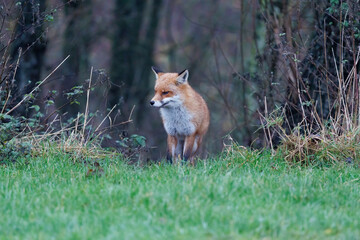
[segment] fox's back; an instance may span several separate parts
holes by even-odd
[[[199,134],[204,134],[207,132],[209,125],[210,120],[209,111],[207,105],[205,101],[196,91],[191,88],[191,91],[189,95],[184,102],[184,105],[188,111],[189,111],[192,116],[192,121],[194,124]]]

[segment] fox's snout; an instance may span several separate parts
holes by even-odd
[[[149,102],[152,107],[161,107],[162,103],[163,104],[161,100],[156,98],[156,96],[155,96],[149,101],[151,102]]]
[[[158,99],[156,95],[149,101],[151,102],[149,102],[152,107],[162,107],[163,103],[161,99]]]
[[[152,100],[151,98],[150,104],[152,107],[156,107],[159,108],[175,106],[179,101],[176,97],[172,97],[159,99],[155,97]]]

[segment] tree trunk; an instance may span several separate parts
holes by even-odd
[[[42,14],[45,9],[45,0],[34,0],[32,1],[26,0],[21,1],[22,11],[22,15],[19,20],[16,27],[15,40],[12,47],[11,56],[12,61],[16,62],[18,58],[20,48],[22,49],[22,53],[19,67],[18,67],[15,78],[19,89],[18,93],[20,98],[25,94],[31,91],[40,79],[41,71],[41,67],[43,63],[44,55],[46,48],[46,44],[44,40],[43,31],[42,27],[43,23]],[[22,111],[25,109],[21,108],[18,110]]]
[[[65,81],[62,86],[62,90],[66,91],[77,85],[82,85],[85,79],[87,79],[90,73],[89,58],[91,35],[91,31],[90,29],[92,17],[91,10],[91,1],[75,1],[65,4],[65,19],[67,22],[66,29],[64,33],[63,53],[64,57],[70,54],[70,58],[66,61],[62,67]],[[73,103],[68,110],[71,116],[76,115],[80,111],[80,107]],[[84,101],[82,101],[80,106],[84,105]]]
[[[113,85],[110,90],[109,97],[109,105],[112,106],[119,103],[123,114],[127,116],[134,105],[136,105],[135,112],[136,118],[141,122],[144,110],[144,105],[149,90],[150,68],[153,62],[153,53],[156,36],[156,32],[159,20],[159,15],[161,8],[162,0],[154,0],[150,2],[139,0],[132,1],[116,0],[115,15],[118,16],[115,21],[115,31],[113,39],[113,53],[111,70],[110,74]],[[148,12],[148,17],[145,16]]]

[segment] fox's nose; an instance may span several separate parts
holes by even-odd
[[[150,105],[154,105],[155,103],[156,102],[152,100],[151,102],[150,100]]]

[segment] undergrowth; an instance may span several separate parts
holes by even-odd
[[[89,157],[100,159],[107,157],[116,157],[120,155],[124,158],[133,158],[132,164],[145,158],[148,163],[146,139],[139,134],[128,135],[120,134],[114,137],[106,132],[114,126],[122,126],[131,122],[131,114],[126,121],[115,123],[116,116],[112,117],[117,105],[114,106],[106,112],[101,121],[95,126],[93,119],[98,116],[94,113],[89,112],[89,104],[92,90],[100,84],[104,84],[108,78],[98,79],[92,79],[95,72],[91,67],[90,76],[81,86],[74,86],[61,96],[67,100],[67,105],[80,104],[80,98],[86,99],[85,110],[76,116],[64,117],[59,108],[54,107],[53,95],[59,94],[55,90],[51,90],[45,104],[41,105],[38,96],[42,86],[49,80],[54,72],[61,71],[61,66],[70,56],[65,57],[45,78],[35,83],[31,83],[32,89],[20,96],[16,76],[17,71],[27,49],[23,52],[21,48],[14,49],[13,41],[5,41],[5,35],[0,38],[4,44],[4,49],[1,53],[0,80],[0,163],[16,162],[19,158],[32,158],[54,151],[70,156],[72,161],[80,161]],[[326,85],[319,88],[320,95],[328,95],[329,114],[325,116],[318,109],[324,104],[322,99],[313,99],[309,91],[311,83],[303,81],[300,73],[301,69],[295,53],[294,68],[298,74],[293,77],[294,84],[291,91],[298,93],[294,96],[302,118],[295,127],[290,121],[293,116],[289,113],[295,108],[286,103],[269,113],[266,98],[264,98],[265,108],[261,114],[261,124],[267,144],[267,149],[271,149],[271,153],[274,158],[285,159],[290,165],[311,166],[326,166],[345,163],[350,165],[359,166],[360,140],[360,96],[358,67],[360,48],[349,48],[346,41],[341,40],[335,44],[343,54],[335,55],[336,49],[333,53],[333,61],[337,72],[331,76],[331,82],[326,81]],[[229,145],[224,147],[225,160],[230,156],[249,161],[257,161],[258,157],[268,150],[253,150],[245,149],[232,141]],[[341,37],[352,28],[358,26],[356,21],[351,21],[348,17],[348,6],[338,10],[334,7],[339,4],[332,1],[329,13],[344,14],[345,18],[340,18],[338,24]],[[3,19],[6,24],[20,23],[16,17],[10,14]],[[45,14],[37,23],[40,27],[50,16]],[[104,148],[104,141],[112,141],[113,148]],[[348,61],[343,56],[353,56],[353,61],[344,68]],[[326,74],[321,75],[329,78],[330,69],[322,69]],[[323,93],[321,89],[331,89],[336,91]],[[355,43],[358,35],[349,37]],[[51,106],[53,110],[46,115],[47,111]],[[99,70],[99,76],[107,75]],[[323,37],[331,40],[330,36]]]

